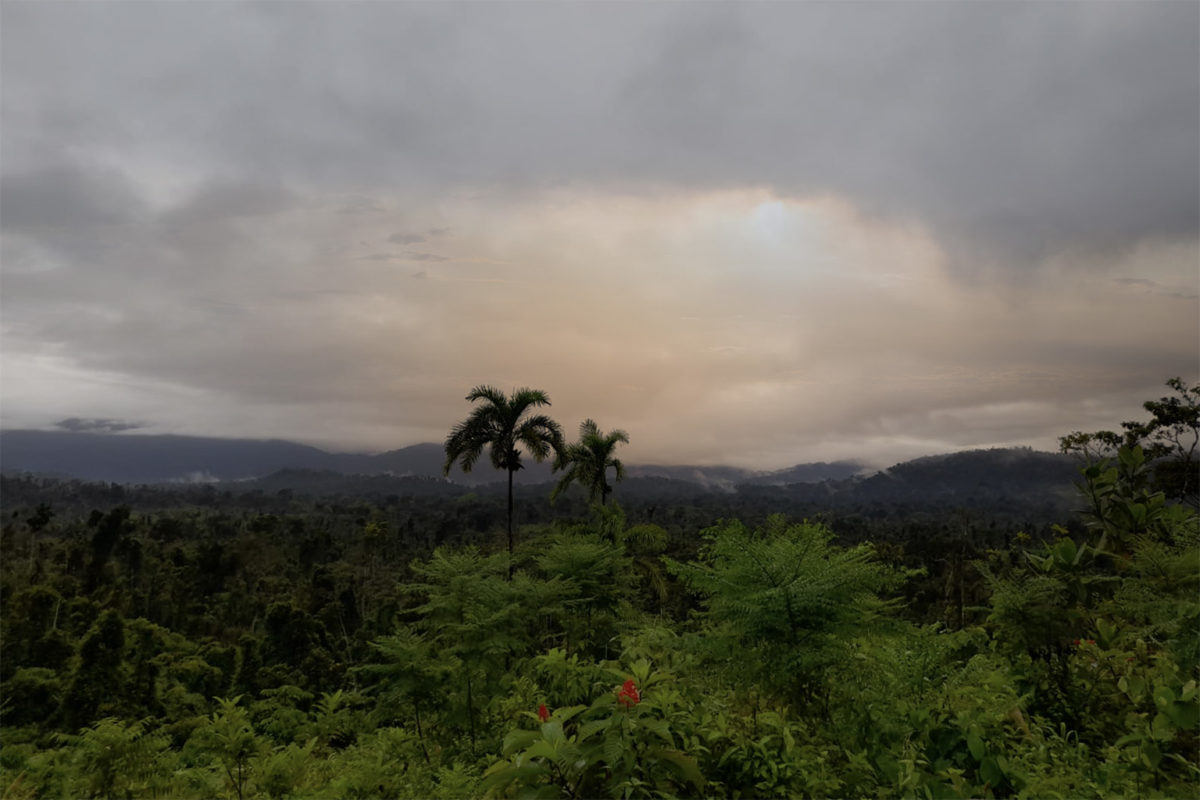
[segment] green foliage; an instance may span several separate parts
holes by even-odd
[[[598,502],[603,505],[614,488],[608,483],[607,474],[611,467],[616,482],[623,480],[625,472],[622,462],[613,455],[618,443],[629,443],[629,436],[624,430],[616,429],[604,434],[593,420],[588,419],[581,423],[579,441],[568,445],[559,455],[555,463],[556,469],[563,470],[563,474],[549,496],[552,502],[573,483],[578,483],[586,490],[590,502]]]
[[[117,612],[108,609],[99,617],[81,642],[72,675],[59,710],[69,726],[76,729],[97,716],[119,710],[125,682],[122,661],[125,642],[123,621]]]
[[[621,673],[612,674],[612,689],[595,697],[589,705],[568,706],[554,710],[535,728],[513,728],[505,737],[501,753],[505,758],[488,769],[481,786],[488,796],[627,797],[637,795],[674,796],[703,793],[705,780],[695,759],[678,748],[686,738],[672,726],[684,716],[684,699],[670,687],[674,677],[655,671],[647,660],[631,664],[625,684],[616,683]],[[528,711],[526,716],[536,720],[538,716]]]
[[[107,717],[82,730],[77,736],[62,736],[59,741],[71,745],[72,767],[77,780],[71,792],[77,796],[97,797],[153,795],[163,791],[168,786],[168,778],[162,774],[159,762],[167,753],[168,743],[166,737],[148,731],[144,720],[127,723]]]
[[[1132,539],[1141,536],[1163,539],[1172,536],[1182,528],[1195,525],[1195,516],[1182,506],[1168,503],[1165,494],[1151,489],[1151,469],[1140,446],[1119,448],[1117,455],[1117,463],[1111,467],[1105,459],[1082,469],[1084,483],[1080,488],[1089,501],[1089,508],[1083,512],[1089,528],[1100,535],[1095,547],[1099,551],[1120,555],[1127,553]]]
[[[261,753],[257,756],[251,766],[251,773],[256,776],[256,785],[259,791],[273,800],[282,800],[300,793],[307,782],[309,773],[313,765],[313,751],[317,741],[314,737],[302,746],[294,743]]]
[[[1200,719],[1195,688],[1200,672],[1197,650],[1200,637],[1200,564],[1196,515],[1182,506],[1165,504],[1162,492],[1150,492],[1142,449],[1121,447],[1117,465],[1093,464],[1085,469],[1083,492],[1092,503],[1088,523],[1097,544],[1079,544],[1066,537],[1047,547],[1043,556],[1030,556],[1030,570],[995,579],[989,621],[995,627],[998,650],[1009,655],[1016,684],[1029,694],[1031,711],[1062,727],[1058,736],[1104,751],[1104,766],[1088,779],[1067,788],[1099,792],[1098,787],[1140,794],[1148,787],[1182,786],[1198,777],[1191,758],[1200,744]]]
[[[1194,507],[1200,506],[1200,464],[1197,459],[1200,442],[1200,382],[1189,386],[1181,377],[1173,377],[1164,382],[1175,394],[1144,402],[1143,409],[1151,414],[1146,421],[1127,421],[1120,424],[1124,432],[1100,431],[1092,433],[1074,432],[1060,438],[1060,449],[1066,453],[1076,453],[1084,457],[1089,465],[1099,460],[1111,458],[1122,448],[1131,450],[1138,446],[1144,450],[1147,460],[1154,463],[1152,471],[1155,487],[1171,497],[1188,503]]]
[[[495,683],[503,672],[503,659],[521,646],[518,630],[520,606],[514,595],[513,584],[502,579],[502,562],[498,556],[485,557],[472,547],[456,552],[438,549],[428,562],[412,564],[413,573],[423,581],[405,587],[406,591],[424,597],[425,603],[414,610],[421,617],[423,630],[441,657],[451,661],[456,686],[462,691],[450,697],[451,706],[457,709],[456,722],[464,721],[473,750],[479,737],[481,707],[479,693]]]
[[[683,564],[669,560],[667,567],[701,597],[710,637],[731,640],[724,651],[731,662],[740,649],[735,668],[749,672],[785,697],[810,703],[822,696],[821,674],[844,656],[846,638],[874,621],[887,607],[877,594],[893,582],[890,570],[877,562],[869,545],[842,549],[832,544],[832,533],[825,527],[811,523],[789,524],[779,516],[769,518],[765,527],[755,531],[736,521],[702,532],[707,544],[701,550],[699,563]],[[747,667],[745,661],[757,662],[758,667]]]
[[[243,800],[250,790],[254,767],[265,748],[265,743],[253,732],[247,711],[238,705],[240,697],[230,699],[218,698],[218,710],[213,713],[207,724],[195,732],[193,746],[200,748],[218,769],[223,777],[227,796]]]
[[[195,489],[187,506],[142,508],[132,487],[75,488],[109,511],[60,496],[31,500],[0,523],[0,797],[447,798],[476,797],[1195,797],[1200,789],[1200,521],[1165,482],[1160,445],[1186,444],[1188,400],[1147,404],[1158,428],[1137,430],[1138,443],[1096,456],[1082,473],[1087,512],[1060,525],[1026,523],[1019,499],[1002,519],[900,507],[877,519],[829,506],[830,527],[764,515],[791,494],[746,489],[733,496],[681,497],[676,504],[592,504],[566,495],[568,514],[552,522],[547,502],[528,502],[520,552],[497,553],[487,534],[503,518],[502,501],[486,494],[301,499]],[[698,530],[728,507],[748,509],[744,519]]]
[[[540,552],[534,559],[542,574],[554,585],[561,588],[556,599],[561,612],[555,615],[563,631],[563,645],[572,650],[596,651],[617,635],[615,627],[617,612],[622,600],[628,596],[633,579],[630,561],[621,546],[603,541],[594,535],[560,533],[538,543]]]

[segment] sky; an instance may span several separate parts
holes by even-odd
[[[0,427],[293,439],[339,451],[376,452],[443,438],[472,408],[464,398],[475,384],[543,389],[568,434],[585,418],[629,432],[626,463],[724,464],[764,470],[819,460],[856,459],[878,464],[962,449],[1024,445],[1055,450],[1057,436],[1134,419],[1170,376],[1200,376],[1200,2],[761,3],[48,2],[0,5]]]

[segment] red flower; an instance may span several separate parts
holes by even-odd
[[[543,722],[549,721],[550,713],[544,703],[539,706],[537,713],[539,718]]]
[[[1075,639],[1073,642],[1074,646],[1078,647],[1080,645],[1081,641],[1080,639]]]
[[[632,679],[625,681],[617,695],[618,702],[627,708],[633,705],[640,703],[640,694],[636,685]]]

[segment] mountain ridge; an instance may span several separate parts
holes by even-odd
[[[441,478],[445,452],[440,444],[420,443],[377,454],[329,452],[316,447],[280,439],[241,439],[163,434],[128,434],[17,429],[0,432],[0,470],[8,473],[21,472],[116,483],[194,483],[244,481],[264,478],[285,470],[326,471],[343,475],[383,475]],[[730,491],[739,484],[774,486],[848,478],[868,470],[862,463],[854,461],[802,463],[779,470],[755,470],[719,465],[628,465],[629,477],[656,477],[690,482],[715,490]],[[475,470],[465,474],[455,465],[449,477],[453,482],[473,487],[501,480],[485,463]],[[517,483],[536,484],[554,479],[549,464],[532,462],[516,474]]]

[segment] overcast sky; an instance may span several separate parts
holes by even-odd
[[[463,398],[474,384],[545,389],[568,432],[586,417],[630,432],[627,463],[720,463],[759,468],[854,457],[878,463],[965,448],[1017,445],[1053,449],[1057,435],[1132,419],[1168,376],[1200,373],[1200,2],[888,3],[569,3],[101,2],[5,2],[0,9],[0,401],[2,427],[95,427],[111,431],[289,438],[335,449],[379,451],[443,437],[471,409]]]

